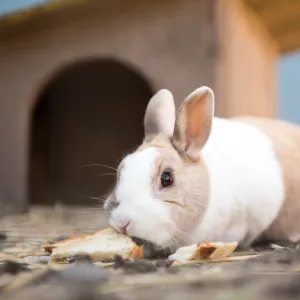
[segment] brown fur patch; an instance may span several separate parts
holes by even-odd
[[[152,180],[153,180],[152,184],[159,184],[159,174],[161,174],[163,166],[170,165],[175,171],[175,182],[174,186],[164,189],[160,191],[165,203],[169,205],[173,220],[181,232],[185,232],[191,238],[190,233],[199,223],[205,212],[208,204],[210,191],[209,190],[210,181],[207,167],[201,157],[195,162],[188,157],[185,152],[180,151],[174,147],[171,137],[159,133],[158,135],[146,136],[142,144],[136,151],[142,151],[149,147],[155,147],[162,152],[155,162],[157,171]],[[185,241],[181,233],[179,236],[175,236],[179,243],[184,243]]]
[[[284,175],[285,193],[285,200],[280,212],[276,219],[267,231],[265,232],[264,237],[273,240],[283,239],[284,240],[291,240],[292,242],[296,242],[300,240],[300,126],[295,125],[285,121],[250,117],[242,117],[237,119],[243,120],[256,126],[262,131],[268,135],[272,141],[279,161],[282,167]]]

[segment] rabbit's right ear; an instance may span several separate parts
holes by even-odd
[[[149,135],[162,133],[167,135],[172,136],[173,134],[175,123],[175,108],[174,99],[172,94],[169,90],[165,89],[161,89],[151,98],[147,106],[144,118],[144,124],[145,136]]]
[[[174,133],[173,142],[176,148],[185,153],[193,160],[197,160],[200,156],[200,151],[206,143],[210,135],[211,131],[214,114],[214,108],[215,104],[214,99],[214,92],[208,86],[202,86],[190,94],[183,102],[178,111]]]

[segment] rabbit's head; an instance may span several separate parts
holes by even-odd
[[[204,86],[197,89],[184,100],[176,116],[174,100],[170,91],[163,89],[156,93],[149,102],[144,116],[145,137],[143,142],[136,151],[126,156],[119,165],[117,173],[116,185],[105,202],[104,207],[108,213],[110,225],[120,232],[126,233],[130,236],[146,240],[161,248],[175,248],[193,241],[190,234],[203,218],[209,199],[209,175],[204,162],[201,157],[201,150],[210,136],[214,113],[214,92],[209,88]]]

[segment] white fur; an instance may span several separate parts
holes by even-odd
[[[166,205],[161,200],[156,198],[152,191],[152,186],[151,182],[155,168],[155,158],[159,155],[159,151],[153,146],[142,151],[130,155],[125,158],[124,166],[121,172],[118,186],[116,188],[116,198],[119,203],[118,207],[114,209],[111,216],[110,223],[113,227],[119,230],[130,221],[127,227],[127,233],[131,236],[143,238],[149,237],[150,242],[162,245],[168,243],[170,236],[174,234],[175,226],[171,220],[169,211]]]
[[[188,232],[192,237],[199,242],[207,240],[212,241],[236,241],[249,244],[263,232],[274,221],[284,201],[284,192],[283,173],[277,158],[271,141],[264,133],[254,126],[238,120],[230,120],[214,118],[210,135],[207,142],[201,150],[201,155],[208,169],[210,186],[208,206],[203,217],[196,225],[194,232]],[[160,151],[153,146],[142,151],[133,153],[125,158],[125,163],[120,175],[120,179],[115,191],[116,199],[120,205],[111,212],[110,224],[119,230],[130,221],[126,231],[129,235],[146,239],[163,247],[169,243],[176,230],[167,205],[159,197],[159,192],[152,186],[153,174],[156,159]],[[153,98],[153,102],[148,106],[150,113],[146,118],[151,121],[145,123],[157,122],[157,129],[170,133],[170,129],[174,124],[174,117],[166,118],[162,123],[161,116],[156,120],[154,112],[159,112],[159,116],[167,115],[167,105],[161,106],[160,99],[165,93],[170,101],[171,96],[164,91]],[[198,89],[187,98],[186,102],[207,90],[212,97],[205,108],[209,117],[213,114],[214,102],[213,93],[207,86]],[[180,119],[179,126],[186,120]]]
[[[210,200],[205,216],[194,234],[200,240],[244,241],[246,244],[251,242],[268,227],[277,215],[284,200],[284,187],[282,170],[276,156],[271,140],[262,132],[252,125],[239,121],[214,118],[211,136],[202,151],[202,156],[207,165],[210,176]]]

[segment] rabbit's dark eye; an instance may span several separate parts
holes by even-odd
[[[161,176],[161,183],[162,187],[166,187],[172,185],[173,183],[173,178],[171,172],[165,171],[167,172],[163,172]]]

